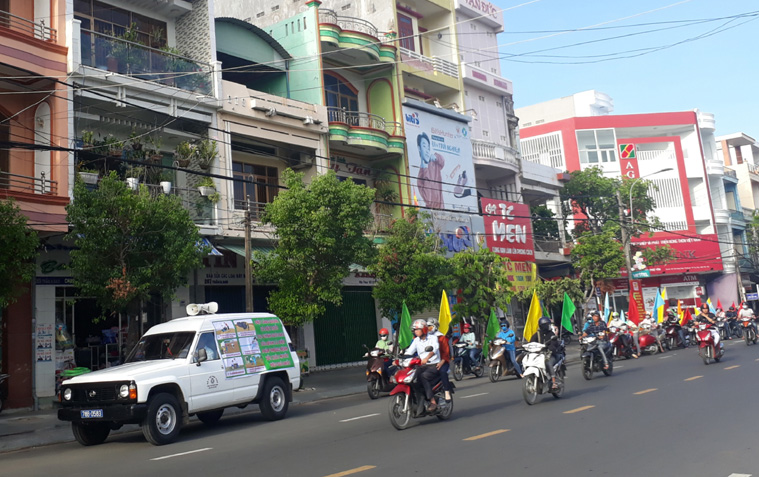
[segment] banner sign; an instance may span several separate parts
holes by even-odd
[[[692,235],[684,233],[658,233],[652,238],[642,238],[632,239],[632,246],[642,248],[657,248],[667,245],[672,248],[675,258],[667,264],[650,266],[636,263],[632,269],[645,269],[649,271],[651,276],[665,274],[690,274],[723,271],[723,266],[717,234],[710,234]],[[623,269],[621,275],[627,277],[627,271]]]
[[[639,319],[643,320],[645,309],[646,311],[645,302],[643,296],[643,292],[642,285],[640,280],[632,280],[630,283],[632,288],[630,292],[630,296],[635,302],[639,315]]]
[[[528,205],[509,202],[501,200],[482,198],[481,202],[486,235],[486,242],[490,251],[514,261],[535,261],[530,209]]]
[[[511,261],[505,263],[505,268],[508,274],[507,278],[512,284],[512,290],[516,292],[524,291],[534,286],[537,280],[537,268],[535,263],[527,262],[515,262]]]
[[[281,321],[275,317],[263,317],[259,318],[245,318],[214,321],[215,335],[224,365],[226,378],[231,378],[254,374],[269,370],[289,367],[293,366],[292,358]]]
[[[621,174],[628,179],[632,179],[639,178],[640,176],[637,158],[635,152],[635,144],[619,144],[620,156],[620,160]]]

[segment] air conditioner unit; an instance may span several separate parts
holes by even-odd
[[[311,153],[296,152],[292,152],[289,156],[289,167],[295,170],[303,169],[310,167],[314,164],[314,157]]]

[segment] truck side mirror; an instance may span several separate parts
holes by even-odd
[[[197,366],[200,366],[201,363],[208,360],[207,352],[203,347],[196,352],[196,358]]]

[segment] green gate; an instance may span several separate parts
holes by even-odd
[[[362,287],[345,287],[342,292],[343,304],[339,307],[328,305],[325,315],[314,320],[314,329],[317,366],[361,361],[365,351],[362,344],[372,347],[377,341],[377,331],[375,304],[370,288]]]

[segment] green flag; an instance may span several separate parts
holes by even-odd
[[[499,331],[499,325],[498,320],[496,316],[495,310],[491,308],[491,312],[486,329],[486,335],[483,341],[483,352],[488,354],[488,347],[489,341],[495,338]]]
[[[402,307],[402,311],[400,323],[398,331],[397,344],[398,342],[399,349],[404,349],[408,347],[413,340],[413,334],[411,330],[411,317],[404,300]]]
[[[568,331],[574,334],[574,330],[571,318],[575,312],[575,307],[573,303],[567,293],[565,291],[564,295],[562,311],[562,327]]]

